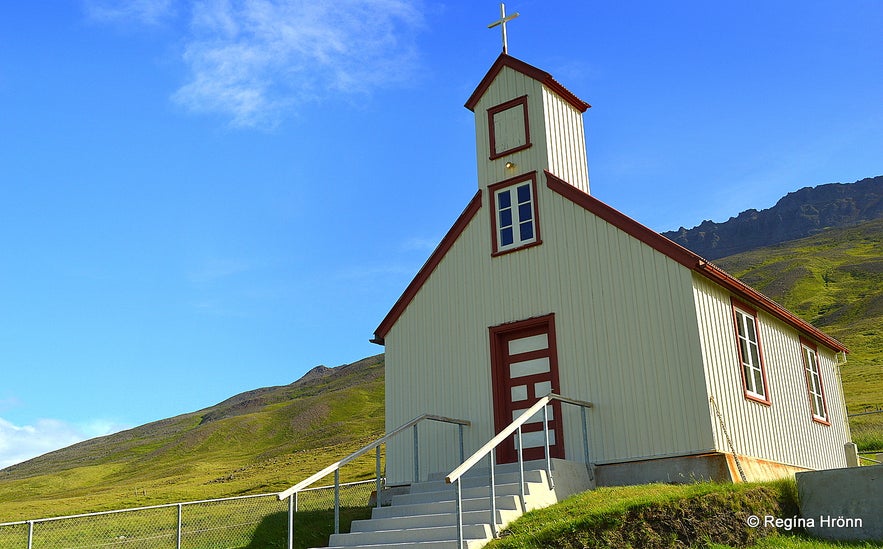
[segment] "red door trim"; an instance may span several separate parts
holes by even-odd
[[[550,370],[549,374],[553,392],[560,394],[560,390],[555,323],[555,314],[546,315],[490,327],[489,332],[491,359],[492,390],[495,434],[499,432],[512,422],[511,402],[507,374],[504,370],[505,362],[508,357],[508,350],[502,347],[508,334],[535,329],[537,334],[548,333]],[[553,401],[554,421],[556,425],[556,442],[550,452],[552,457],[564,459],[564,437],[560,401]],[[497,460],[501,463],[513,462],[517,460],[513,438],[497,447]],[[528,406],[544,395],[535,395],[527,402]],[[528,455],[535,449],[525,449],[525,459],[537,459]],[[531,353],[525,353],[525,358],[531,358]]]

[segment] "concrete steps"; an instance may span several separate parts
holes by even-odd
[[[457,537],[456,490],[439,477],[428,481],[412,484],[409,493],[392,496],[392,505],[373,509],[371,519],[353,521],[350,533],[332,535],[329,541],[330,548],[365,549],[387,548],[398,549],[458,549]],[[524,512],[520,496],[519,475],[514,467],[501,466],[495,476],[496,498],[496,514],[492,518],[490,507],[489,479],[486,470],[472,473],[462,479],[461,501],[463,512],[463,534],[466,549],[479,549],[493,537],[492,523],[496,522],[498,532]],[[525,500],[527,509],[545,506],[556,500],[554,492],[550,490],[546,472],[541,470],[525,470]]]

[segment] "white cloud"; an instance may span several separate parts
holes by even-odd
[[[439,244],[442,238],[427,238],[413,237],[406,240],[400,245],[400,250],[408,252],[412,251],[425,252],[432,252]]]
[[[79,426],[55,419],[40,419],[33,425],[18,426],[0,417],[0,469],[13,465],[52,451],[92,438],[120,431],[126,427],[110,421],[102,420],[95,420]]]
[[[192,11],[191,35],[187,37],[183,58],[190,71],[189,81],[173,94],[174,101],[194,112],[217,113],[231,117],[234,127],[271,127],[305,103],[323,98],[329,93],[358,94],[407,80],[415,70],[414,32],[423,25],[422,15],[412,0],[340,0],[333,2],[278,0],[204,0],[195,4]]]

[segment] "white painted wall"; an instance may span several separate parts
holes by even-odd
[[[833,351],[820,345],[817,350],[831,426],[813,422],[804,372],[799,335],[795,329],[762,311],[758,310],[758,328],[767,376],[771,406],[745,399],[744,395],[733,322],[730,293],[701,276],[694,273],[694,295],[701,328],[700,337],[709,393],[716,400],[737,453],[805,468],[817,469],[846,467],[843,445],[850,439],[842,390]],[[715,446],[719,451],[730,452],[722,429],[715,416],[714,421]]]
[[[474,421],[467,433],[467,454],[494,436],[488,327],[555,312],[561,392],[566,396],[593,402],[596,407],[589,413],[590,459],[598,463],[681,454],[714,448],[708,413],[690,271],[548,189],[541,175],[537,184],[543,245],[491,258],[490,216],[486,195],[481,209],[386,336],[387,429],[391,429],[424,411]],[[456,455],[456,428],[443,429],[451,434],[443,437],[435,430],[440,444],[425,446],[421,462],[424,472],[454,468]],[[388,472],[391,481],[409,481],[412,469],[410,437],[390,445]],[[565,407],[565,454],[574,459],[583,459],[581,425],[577,410]]]

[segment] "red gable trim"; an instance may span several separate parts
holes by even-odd
[[[496,60],[465,104],[466,108],[474,112],[475,107],[481,98],[502,69],[508,67],[538,81],[553,91],[581,112],[585,112],[591,106],[577,97],[554,79],[550,74],[520,60],[503,53]]]
[[[375,331],[375,338],[370,342],[384,345],[383,339],[416,295],[420,289],[462,233],[481,207],[481,189],[475,195],[433,252]]]
[[[696,254],[634,220],[546,171],[547,187],[576,204],[684,266],[702,275],[728,290],[740,298],[746,300],[776,317],[835,351],[849,352],[843,344],[819,330],[761,293],[735,278]]]

